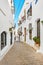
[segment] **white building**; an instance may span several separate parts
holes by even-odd
[[[28,1],[30,0],[25,0],[25,2],[20,14],[19,19],[18,25],[19,24],[18,28],[19,30],[22,26],[22,29],[20,30],[22,33],[22,35],[20,37],[20,41],[25,42],[32,46],[33,47],[34,45],[35,49],[37,46],[35,46],[35,42],[33,41],[33,37],[38,37],[40,39],[40,43],[38,48],[37,50],[36,48],[37,52],[39,52],[43,53],[43,7],[42,9],[43,5],[43,0],[38,0],[37,2],[34,0],[32,0]],[[37,44],[36,43],[36,45],[37,45]]]
[[[12,46],[14,43],[14,31],[13,33],[14,22],[13,17],[10,6],[9,5],[8,0],[0,0],[0,60],[3,58],[8,51]]]

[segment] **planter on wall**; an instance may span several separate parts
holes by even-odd
[[[9,31],[12,32],[12,28],[9,28]]]
[[[43,25],[43,20],[41,22]]]

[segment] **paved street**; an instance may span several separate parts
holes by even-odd
[[[41,54],[37,54],[35,50],[28,45],[23,43],[16,42],[15,44],[14,42],[14,45],[6,55],[3,59],[4,60],[0,61],[0,65],[43,65],[43,55]]]

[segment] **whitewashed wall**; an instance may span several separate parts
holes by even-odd
[[[32,34],[32,38],[35,36],[37,36],[37,21],[36,21],[39,17],[41,22],[43,19],[43,0],[38,0],[37,4],[35,6],[35,2],[33,0],[32,5],[32,16],[31,20],[28,20],[28,19],[21,24],[18,28],[22,26],[22,31],[24,35],[24,30],[25,26],[27,30],[29,26],[29,23],[32,23],[32,29],[33,27]],[[39,52],[43,53],[43,25],[40,21],[40,49],[36,51]],[[31,41],[29,38],[29,31],[25,32],[27,33],[26,38],[26,43],[30,44],[32,47],[34,44],[33,38]],[[21,41],[24,41],[24,36],[22,34],[21,38],[22,37]],[[27,6],[27,8],[28,8],[28,7]],[[21,10],[21,12],[22,12],[22,11]],[[20,15],[21,17],[21,14]]]
[[[9,32],[9,29],[11,27],[14,26],[14,22],[13,22],[13,15],[11,14],[11,11],[9,6],[8,0],[0,0],[0,36],[3,31],[6,31],[7,34],[7,46],[2,51],[0,51],[0,59],[3,58],[4,55],[5,55],[10,48],[10,32]],[[5,15],[2,12],[3,11],[5,13]],[[1,44],[1,41],[0,41],[0,44]],[[1,10],[3,10],[1,11]]]
[[[33,5],[34,9],[33,7],[33,16],[36,21],[38,17],[39,19],[40,17],[40,50],[38,50],[38,51],[43,53],[43,26],[41,22],[43,19],[43,0],[39,0],[37,4],[35,5],[37,6]],[[33,4],[34,4],[34,3],[33,2]]]

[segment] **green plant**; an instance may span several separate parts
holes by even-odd
[[[43,20],[41,22],[43,25]]]
[[[36,41],[38,43],[40,43],[40,38],[37,38]]]
[[[33,36],[33,39],[36,43],[40,43],[40,38],[35,36],[34,38]]]
[[[33,40],[36,42],[37,37],[35,37],[37,36],[33,37]]]

